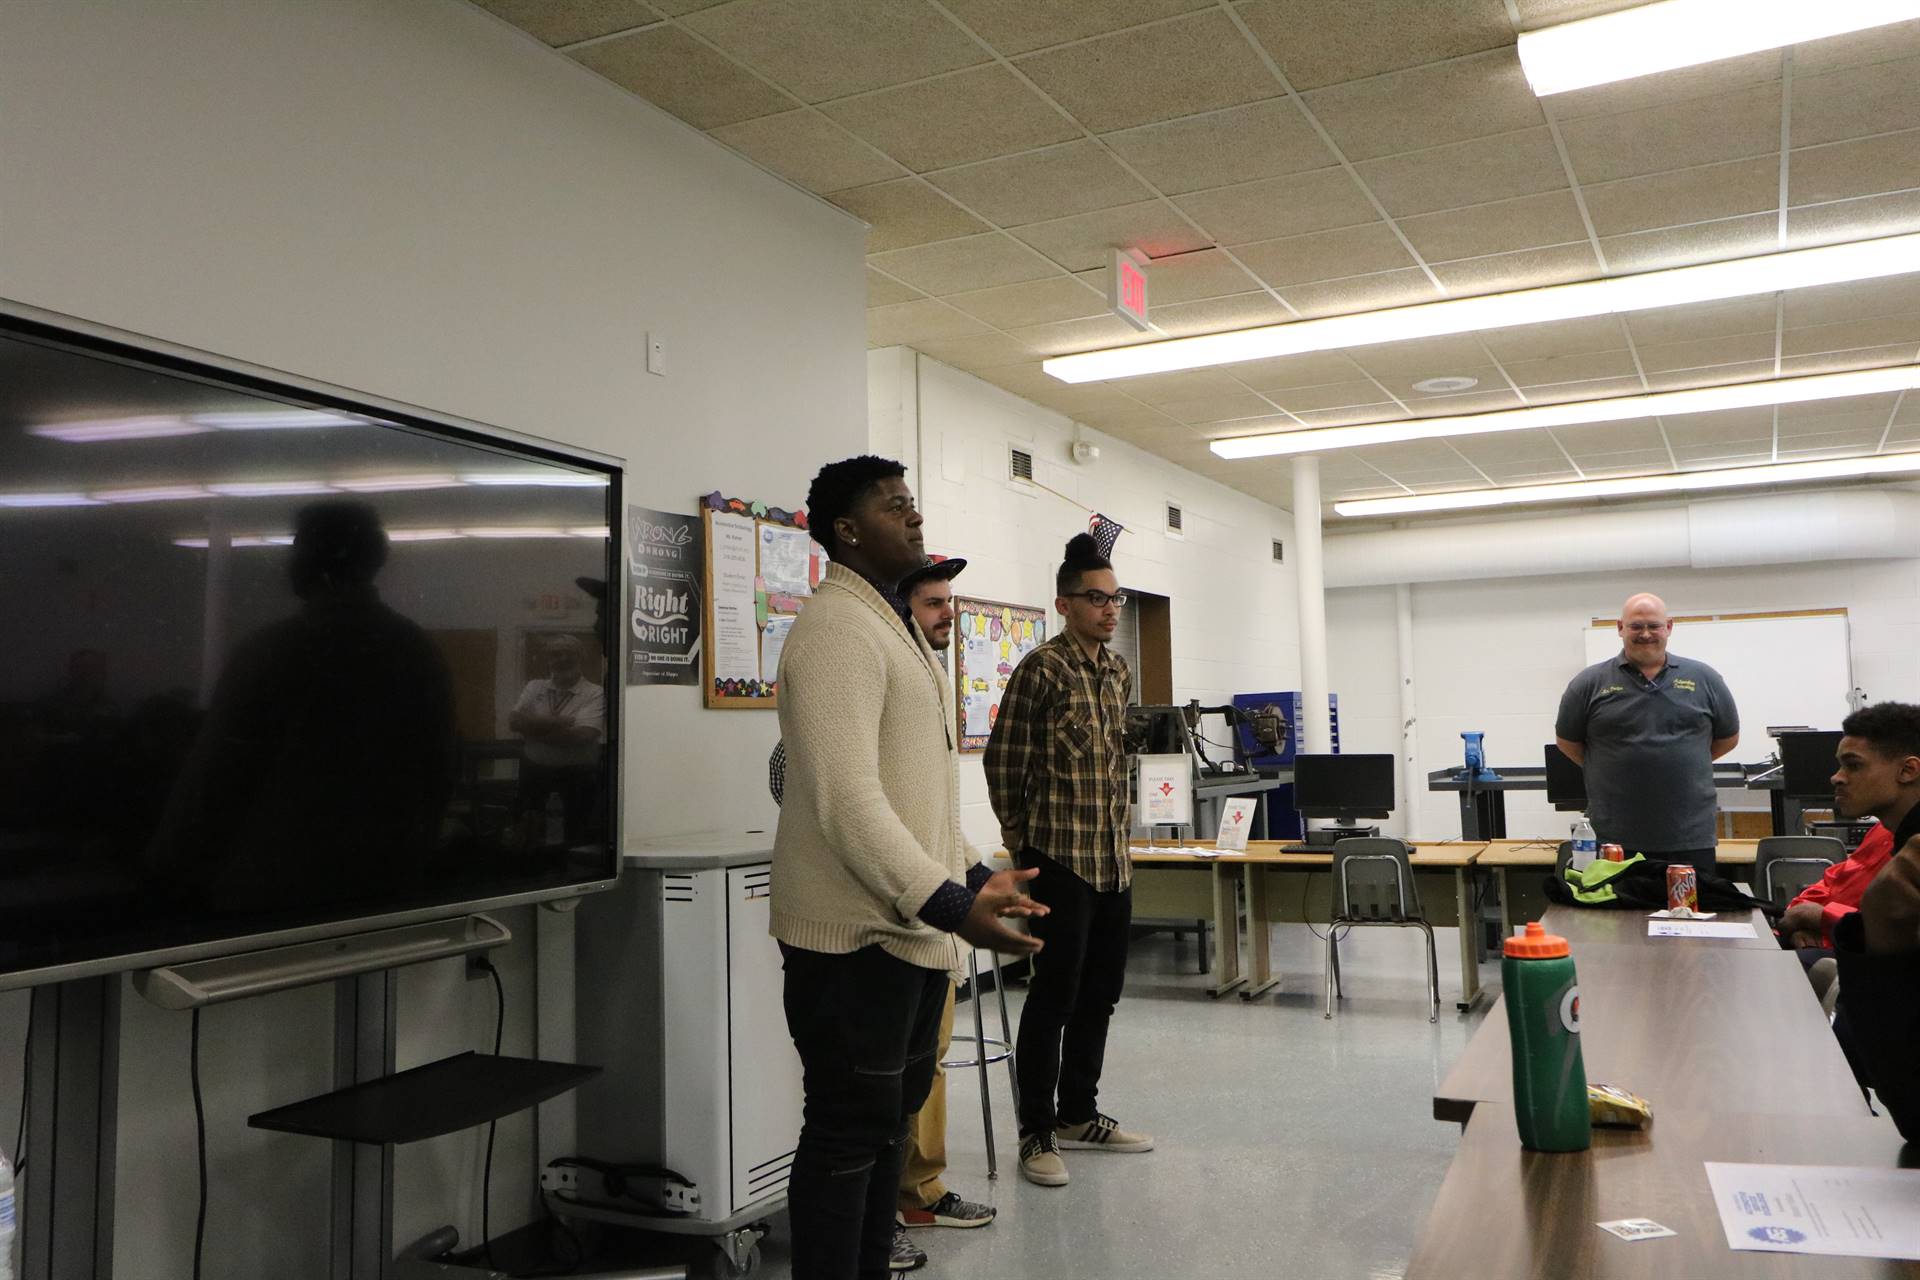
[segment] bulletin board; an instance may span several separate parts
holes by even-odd
[[[824,569],[824,555],[807,530],[804,515],[715,493],[700,500],[705,540],[706,636],[703,652],[705,706],[711,709],[777,709],[779,657],[794,621],[812,595]]]
[[[989,601],[955,598],[956,615],[954,644],[958,717],[961,728],[960,750],[967,753],[984,751],[1012,672],[1029,653],[1047,638],[1048,615],[1044,609]]]

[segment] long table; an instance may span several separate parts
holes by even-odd
[[[1487,842],[1475,863],[1477,869],[1492,873],[1501,909],[1502,937],[1509,935],[1515,925],[1538,916],[1546,907],[1546,900],[1525,877],[1510,876],[1510,872],[1533,871],[1550,874],[1556,862],[1558,841],[1540,840],[1497,840]],[[1752,868],[1757,858],[1758,842],[1753,840],[1720,841],[1715,855],[1722,869]]]
[[[1210,857],[1135,846],[1135,915],[1194,918],[1211,916],[1217,934],[1210,992],[1217,997],[1239,989],[1244,1000],[1254,998],[1280,981],[1271,969],[1269,925],[1294,920],[1329,920],[1331,913],[1303,892],[1299,911],[1289,914],[1282,895],[1272,893],[1272,877],[1283,875],[1293,877],[1332,870],[1332,852],[1284,853],[1278,841],[1250,841],[1244,854],[1228,853]],[[1418,877],[1445,877],[1452,902],[1425,903],[1429,920],[1439,925],[1460,922],[1461,1010],[1469,1009],[1481,994],[1477,947],[1471,922],[1475,907],[1474,862],[1486,845],[1476,842],[1415,842],[1410,861]],[[1243,892],[1247,911],[1246,959],[1242,963],[1238,897]]]

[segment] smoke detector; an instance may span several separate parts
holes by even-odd
[[[1438,376],[1417,381],[1413,385],[1413,390],[1427,394],[1438,394],[1457,393],[1473,389],[1479,385],[1479,379],[1468,376]]]
[[[1075,463],[1082,465],[1091,465],[1097,462],[1100,456],[1100,450],[1097,444],[1083,440],[1075,440],[1071,446],[1071,455]]]

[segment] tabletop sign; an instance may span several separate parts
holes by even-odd
[[[1192,765],[1188,755],[1183,754],[1138,755],[1138,783],[1136,825],[1149,827],[1189,825],[1192,821]]]
[[[1145,331],[1151,328],[1147,318],[1148,296],[1146,269],[1147,255],[1136,250],[1114,249],[1109,282],[1109,303],[1111,311],[1137,329]]]
[[[1252,825],[1258,801],[1257,797],[1230,798],[1223,803],[1216,840],[1216,847],[1223,851],[1244,852],[1247,846],[1248,834]]]

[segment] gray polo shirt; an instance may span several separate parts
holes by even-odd
[[[1718,672],[1704,663],[1668,654],[1666,667],[1650,682],[1624,654],[1583,669],[1563,693],[1556,721],[1556,735],[1585,746],[1585,775],[1591,816],[1601,841],[1622,844],[1629,852],[1661,853],[1712,848],[1716,843],[1716,798],[1709,744],[1738,734],[1738,714],[1731,694]]]

